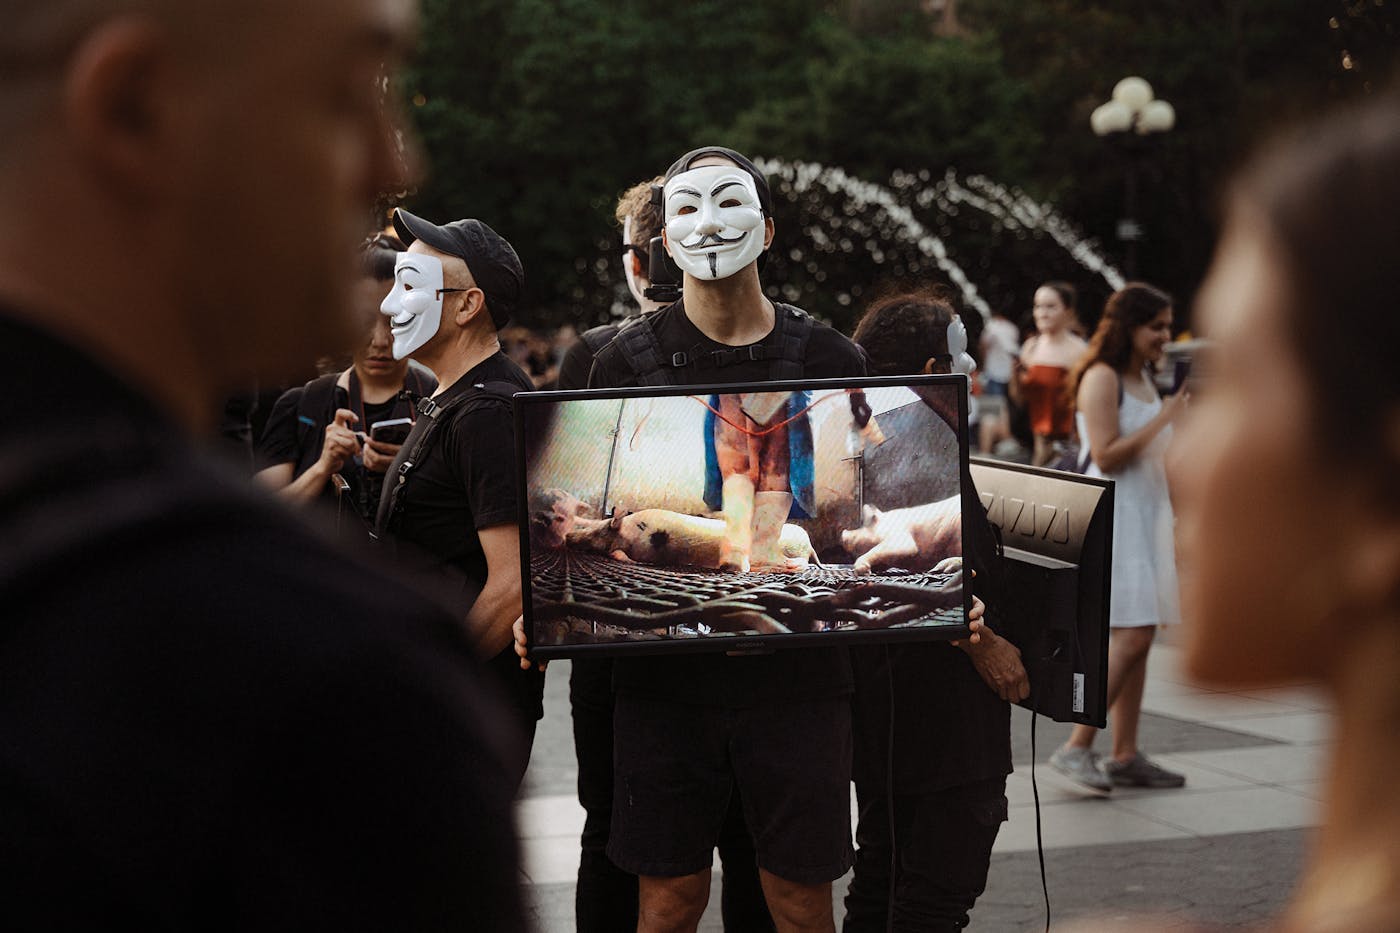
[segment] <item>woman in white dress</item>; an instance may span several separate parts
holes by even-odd
[[[1150,375],[1170,339],[1173,306],[1169,295],[1143,283],[1130,283],[1109,298],[1103,317],[1084,356],[1071,373],[1069,387],[1076,400],[1078,433],[1090,456],[1086,474],[1115,480],[1115,492],[1107,697],[1111,711],[1113,756],[1101,763],[1092,746],[1098,730],[1080,724],[1050,761],[1059,772],[1094,790],[1108,791],[1114,786],[1181,787],[1185,777],[1158,766],[1139,751],[1137,739],[1148,653],[1158,626],[1180,622],[1172,510],[1163,463],[1174,420],[1185,405],[1184,393],[1162,400]]]

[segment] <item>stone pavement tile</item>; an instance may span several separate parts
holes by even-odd
[[[1216,720],[1213,725],[1245,733],[1264,736],[1293,744],[1317,744],[1330,741],[1334,724],[1332,715],[1322,712],[1306,711],[1275,715]]]
[[[1294,708],[1259,699],[1224,693],[1202,693],[1193,695],[1164,698],[1144,698],[1143,709],[1148,712],[1201,723],[1215,723],[1220,720],[1237,719],[1243,717],[1273,715],[1294,712]]]
[[[530,929],[534,933],[575,933],[575,922],[574,885],[571,879],[570,883],[534,884],[523,889],[523,897]]]
[[[1236,691],[1237,695],[1266,701],[1307,711],[1330,712],[1334,705],[1328,694],[1318,686],[1305,684],[1250,690]]]
[[[1192,696],[1213,693],[1218,691],[1204,690],[1193,685],[1149,678],[1144,690],[1144,698],[1161,699],[1183,696]]]
[[[1246,778],[1258,784],[1270,785],[1299,783],[1319,779],[1327,757],[1327,747],[1318,745],[1298,746],[1278,745],[1265,747],[1180,753],[1180,759],[1213,770]]]
[[[521,797],[570,794],[576,794],[577,769],[568,699],[569,661],[551,661],[546,673],[544,702],[545,716],[538,724],[535,738],[531,748],[531,759],[520,793]]]
[[[1255,786],[1190,793],[1159,791],[1152,795],[1113,800],[1114,805],[1128,811],[1178,828],[1199,836],[1206,836],[1305,828],[1316,824],[1320,814],[1314,801],[1277,788]]]
[[[1152,756],[1190,751],[1200,751],[1280,744],[1278,740],[1178,718],[1145,712],[1140,719],[1139,734],[1141,746]],[[1030,713],[1018,707],[1013,707],[1011,735],[1013,759],[1018,770],[1028,766],[1031,759],[1030,734]],[[1036,732],[1038,759],[1044,762],[1070,734],[1071,725],[1052,722],[1041,717],[1037,719]],[[1100,738],[1100,750],[1108,750],[1111,734],[1106,734]]]
[[[521,868],[532,884],[572,883],[576,879],[580,855],[577,837],[568,840],[561,838],[522,840],[520,850]]]
[[[517,837],[524,839],[555,837],[567,837],[576,845],[584,824],[585,812],[574,795],[550,795],[526,798],[519,801],[516,807]]]
[[[1324,800],[1327,782],[1321,779],[1294,783],[1278,785],[1279,789],[1291,793],[1297,794],[1311,800],[1319,802]]]
[[[1148,665],[1148,681],[1165,681],[1183,684],[1192,684],[1191,679],[1183,672],[1182,657],[1182,650],[1159,635],[1149,654]],[[1159,632],[1167,630],[1159,628]]]
[[[1306,834],[1298,830],[1281,831],[1062,849],[1046,853],[1046,869],[1055,924],[1076,917],[1122,918],[1119,929],[1133,930],[1132,917],[1148,911],[1169,911],[1175,916],[1229,926],[1258,925],[1281,909],[1301,868]],[[972,914],[972,933],[1031,933],[1043,930],[1045,920],[1037,854],[1032,851],[994,854],[987,889]]]
[[[1121,843],[1137,840],[1154,840],[1189,837],[1186,831],[1127,810],[1108,799],[1091,799],[1065,803],[1043,804],[1040,810],[1045,849]],[[1019,807],[999,833],[994,851],[1003,852],[1035,850],[1037,844],[1034,810]]]

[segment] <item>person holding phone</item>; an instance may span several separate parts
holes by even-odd
[[[1090,454],[1086,474],[1115,480],[1112,564],[1112,588],[1107,695],[1113,727],[1113,757],[1102,763],[1091,748],[1098,730],[1083,724],[1076,725],[1068,741],[1051,756],[1050,765],[1079,784],[1101,793],[1116,786],[1171,788],[1183,786],[1186,777],[1157,765],[1139,751],[1137,739],[1149,650],[1158,627],[1180,622],[1175,551],[1173,541],[1174,517],[1163,462],[1175,422],[1187,405],[1186,392],[1160,399],[1152,375],[1170,338],[1174,302],[1167,294],[1147,284],[1132,281],[1111,296],[1087,351],[1071,372],[1068,384],[1076,394],[1080,434]]]
[[[355,290],[355,312],[363,316],[369,332],[346,369],[324,375],[286,392],[277,400],[257,447],[258,480],[294,502],[303,504],[339,497],[359,515],[367,527],[373,526],[385,474],[415,419],[415,398],[430,395],[438,386],[431,373],[394,358],[388,321],[379,311],[379,304],[393,285],[395,256],[405,248],[397,238],[381,234],[370,239],[362,249],[362,273]],[[333,482],[338,475],[344,484]]]

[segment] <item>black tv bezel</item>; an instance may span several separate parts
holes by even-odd
[[[922,641],[950,641],[967,637],[971,633],[967,623],[932,628],[710,637],[589,644],[536,645],[533,636],[529,498],[525,452],[525,407],[571,400],[648,398],[772,391],[930,386],[954,386],[958,409],[959,490],[968,475],[968,377],[956,374],[809,379],[692,385],[522,392],[514,395],[515,445],[519,524],[523,621],[530,658],[541,660],[580,657],[611,657],[730,652],[761,653],[788,648]],[[972,608],[971,577],[963,577],[963,617],[965,621]],[[961,553],[966,556],[966,495],[962,495]]]
[[[1095,522],[1101,523],[1096,530],[1104,546],[1104,563],[1095,593],[1102,617],[1102,627],[1099,639],[1098,683],[1106,694],[1112,591],[1112,563],[1115,509],[1117,492],[1115,481],[1110,477],[1095,476],[979,456],[969,458],[968,464],[1004,472],[1019,473],[1044,479],[1101,488],[1099,501],[1086,529],[1086,535]],[[1107,727],[1108,703],[1104,700],[1099,716],[1052,708],[1043,708],[1037,704],[1037,693],[1033,691],[1032,695],[1016,704],[1026,709],[1062,723],[1081,723],[1102,729]],[[1006,551],[1015,550],[1053,560],[1062,559],[1007,542],[1003,528],[1003,545]],[[1028,666],[1044,660],[1030,657],[1028,646],[1017,645],[1027,653],[1025,659]],[[1079,584],[1081,596],[1089,585],[1081,570]],[[1082,549],[1074,564],[1078,569],[1086,566]],[[1077,621],[1084,621],[1081,607]],[[1016,560],[1008,555],[1007,560]]]

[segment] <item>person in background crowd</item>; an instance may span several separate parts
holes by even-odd
[[[397,256],[394,286],[380,308],[390,323],[395,358],[412,355],[434,373],[440,386],[430,399],[420,401],[420,416],[388,469],[396,479],[382,495],[376,522],[377,535],[401,545],[404,558],[417,558],[458,586],[457,613],[476,651],[511,704],[521,743],[514,761],[516,785],[524,774],[537,722],[543,715],[543,672],[520,670],[512,646],[511,623],[520,614],[522,598],[512,395],[535,388],[529,377],[502,352],[497,336],[515,310],[524,286],[524,271],[512,246],[482,221],[469,219],[438,226],[399,208],[392,222],[408,251]]]
[[[997,605],[989,587],[999,578],[993,533],[969,475],[963,475],[964,513],[970,517],[968,565],[977,572],[973,585],[984,598],[992,621],[981,628],[980,637],[951,644],[933,643],[852,647],[854,754],[853,769],[859,809],[855,871],[847,896],[843,933],[873,933],[886,930],[949,933],[966,928],[974,902],[985,889],[992,848],[1002,822],[1007,818],[1006,777],[1011,771],[1009,702],[1026,698],[1030,685],[1017,648],[994,631]],[[918,293],[889,297],[874,304],[861,319],[853,338],[868,354],[872,375],[952,372],[948,334],[957,317],[952,307],[938,295]],[[928,716],[920,711],[957,710],[954,716]],[[891,885],[891,858],[896,852],[899,859]],[[949,427],[958,430],[955,411]]]
[[[1033,312],[1037,333],[1024,342],[1015,371],[1016,393],[1027,409],[1034,438],[1032,465],[1045,466],[1055,459],[1060,445],[1074,436],[1075,428],[1073,397],[1065,393],[1065,386],[1071,369],[1086,351],[1086,342],[1075,333],[1077,294],[1073,286],[1065,282],[1048,282],[1035,291]]]
[[[997,310],[986,323],[979,342],[982,355],[980,413],[978,447],[982,454],[994,454],[999,443],[1011,438],[1008,405],[1009,385],[1015,373],[1015,366],[1020,348],[1020,335],[1016,325]]]
[[[11,0],[0,45],[0,342],[8,402],[0,418],[0,598],[5,606],[0,671],[0,888],[5,930],[525,930],[499,716],[447,614],[394,577],[331,546],[288,510],[210,461],[194,439],[212,433],[223,396],[254,372],[284,379],[325,348],[354,340],[348,301],[360,225],[377,192],[408,184],[383,86],[415,28],[410,0],[201,0]]]
[[[378,310],[394,279],[395,256],[404,249],[401,241],[380,234],[369,241],[362,251],[362,274],[354,289],[355,314],[367,325],[366,341],[355,352],[350,367],[287,391],[277,401],[258,445],[258,480],[297,504],[342,497],[363,521],[355,526],[359,533],[373,527],[385,473],[416,415],[415,400],[433,393],[437,384],[430,374],[410,369],[409,361],[394,359],[388,321]],[[346,487],[338,491],[331,480],[338,474]]]
[[[1185,778],[1154,763],[1138,750],[1138,729],[1149,652],[1157,627],[1180,622],[1172,508],[1163,467],[1173,424],[1187,403],[1185,392],[1161,400],[1151,375],[1171,337],[1172,301],[1165,293],[1143,283],[1130,283],[1110,297],[1087,352],[1070,374],[1069,389],[1077,394],[1079,431],[1090,456],[1086,474],[1115,480],[1107,698],[1112,722],[1113,755],[1101,765],[1091,746],[1098,730],[1077,724],[1066,743],[1049,760],[1055,769],[1090,789],[1106,792],[1116,785],[1167,788],[1183,786]]]
[[[578,799],[586,811],[575,896],[576,927],[582,933],[604,933],[637,928],[638,884],[636,876],[616,867],[607,854],[613,803],[613,664],[610,659],[576,658],[571,664],[569,693],[578,770]],[[724,928],[732,933],[761,933],[774,928],[761,889],[752,841],[744,822],[742,802],[734,792],[717,845],[724,871],[721,904]],[[643,314],[661,307],[642,293],[650,285],[646,260],[651,239],[660,234],[663,218],[660,206],[652,202],[652,187],[665,181],[661,176],[633,185],[619,199],[615,214],[623,233],[622,259],[630,293]],[[617,323],[588,330],[568,349],[560,368],[558,389],[585,389],[596,349],[601,349],[617,335]]]
[[[664,182],[664,177],[658,177],[635,184],[621,195],[614,214],[623,232],[622,255],[623,267],[629,291],[640,314],[644,315],[663,307],[662,303],[645,297],[644,291],[650,286],[649,269],[649,247],[651,239],[661,233],[663,218],[660,206],[652,203],[652,189]],[[566,351],[559,367],[558,389],[586,388],[596,353],[615,337],[620,326],[619,322],[597,326],[583,333]]]
[[[850,867],[850,661],[842,649],[804,648],[763,656],[736,657],[704,655],[615,660],[614,755],[616,778],[609,855],[617,866],[639,875],[639,931],[695,930],[708,901],[712,855],[726,818],[732,788],[738,788],[754,839],[762,887],[778,930],[833,930],[830,884]],[[864,356],[848,339],[797,309],[764,298],[757,265],[774,238],[771,193],[762,174],[745,156],[717,146],[690,151],[670,166],[661,191],[666,247],[683,272],[683,299],[627,324],[595,357],[589,387],[764,381],[776,378],[863,376]]]

